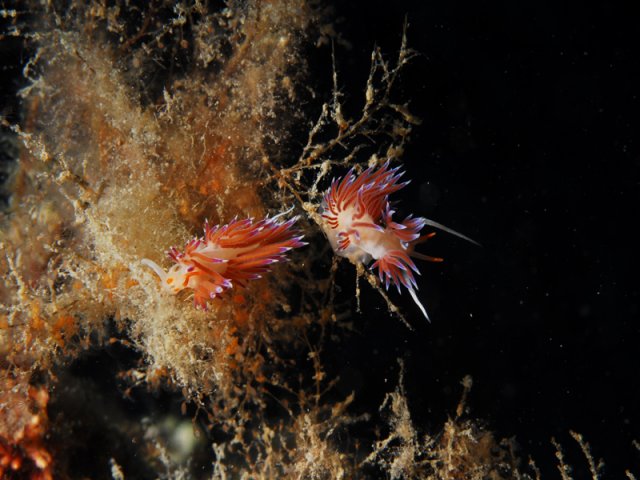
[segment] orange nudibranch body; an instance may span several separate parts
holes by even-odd
[[[196,237],[188,242],[183,253],[173,246],[168,252],[168,256],[176,263],[166,272],[150,259],[143,259],[142,263],[155,271],[166,291],[175,295],[184,289],[192,289],[194,293],[194,304],[206,310],[208,300],[216,298],[235,285],[245,286],[247,281],[259,278],[268,271],[270,265],[285,260],[285,254],[292,249],[306,245],[300,232],[293,227],[298,217],[285,221],[278,220],[281,214],[256,221],[249,219],[239,220],[235,219],[226,225],[210,227],[206,221],[204,228],[204,237]]]
[[[399,183],[404,172],[399,171],[400,167],[390,169],[388,161],[376,171],[371,167],[356,176],[352,168],[343,179],[334,179],[322,202],[323,229],[336,254],[356,262],[365,264],[375,260],[370,268],[377,268],[380,281],[384,283],[386,289],[391,284],[395,285],[400,293],[401,286],[406,288],[425,317],[429,320],[426,310],[416,295],[417,286],[414,274],[421,274],[410,256],[431,261],[441,261],[440,258],[426,256],[413,251],[414,244],[431,237],[433,233],[421,237],[420,232],[425,225],[437,227],[474,243],[476,242],[438,223],[425,218],[409,216],[399,224],[392,219],[394,212],[390,207],[388,196],[404,187],[410,182]]]

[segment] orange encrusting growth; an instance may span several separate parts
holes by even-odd
[[[49,393],[45,387],[37,387],[26,384],[24,376],[15,378],[10,375],[0,378],[0,404],[3,408],[0,418],[0,478],[5,479],[53,480],[53,457],[45,445],[46,434],[48,425],[47,406],[49,399]]]
[[[151,260],[145,259],[141,262],[153,269],[160,278],[164,289],[175,294],[186,288],[194,290],[194,302],[196,306],[206,309],[208,301],[221,295],[235,284],[244,287],[248,281],[259,278],[269,270],[269,265],[282,261],[289,250],[305,245],[300,232],[292,228],[298,217],[282,222],[278,220],[282,214],[270,218],[267,217],[257,222],[250,218],[242,220],[234,219],[229,224],[211,227],[205,222],[204,237],[191,239],[186,245],[183,253],[173,246],[167,254],[176,264],[166,272]]]

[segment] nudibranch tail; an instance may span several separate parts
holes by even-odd
[[[189,240],[182,252],[173,246],[166,254],[175,262],[173,266],[166,272],[153,261],[146,259],[142,259],[142,264],[148,266],[158,275],[165,290],[175,294],[184,289],[193,289],[195,306],[206,309],[208,301],[221,295],[227,290],[236,285],[243,287],[251,280],[259,278],[268,271],[272,264],[285,260],[288,251],[306,245],[300,232],[294,228],[298,216],[285,221],[279,219],[288,212],[283,213],[257,221],[251,218],[239,220],[236,218],[227,224],[210,226],[205,222],[203,237]]]
[[[378,270],[379,279],[387,290],[392,283],[401,293],[401,287],[406,288],[425,317],[429,320],[426,310],[418,298],[416,292],[418,288],[414,275],[420,272],[410,257],[437,262],[443,259],[414,252],[415,245],[429,239],[435,234],[420,235],[421,230],[426,226],[437,228],[476,244],[472,239],[432,220],[410,215],[400,222],[394,221],[393,216],[395,212],[388,201],[389,195],[405,187],[409,182],[399,182],[404,173],[400,171],[400,167],[390,168],[388,161],[376,170],[372,166],[357,176],[352,168],[342,179],[334,179],[323,199],[321,216],[323,220],[322,227],[336,254],[348,258],[355,263],[367,263],[374,260],[370,268]]]
[[[420,301],[417,295],[415,290],[413,288],[409,288],[408,290],[411,296],[415,303],[421,311],[428,322],[432,322],[431,321],[425,308],[421,302]]]
[[[418,287],[414,276],[414,272],[420,276],[420,273],[414,262],[411,259],[407,251],[401,250],[393,250],[388,252],[385,256],[377,260],[371,266],[372,269],[377,268],[380,281],[385,284],[385,289],[388,289],[390,284],[395,285],[399,293],[401,293],[400,285],[404,287],[409,291],[412,298],[429,323],[430,319],[425,308],[420,301],[416,293]]]

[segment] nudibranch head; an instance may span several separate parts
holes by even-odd
[[[205,309],[209,300],[216,298],[234,286],[244,287],[249,280],[260,278],[269,269],[270,265],[284,260],[288,251],[306,244],[302,240],[303,236],[294,227],[297,217],[284,221],[279,220],[286,213],[256,221],[250,218],[241,220],[235,219],[225,225],[210,226],[205,222],[203,237],[192,239],[187,243],[183,252],[173,247],[166,253],[176,263],[166,272],[154,262],[143,258],[142,263],[152,269],[158,276],[165,291],[176,294],[185,289],[193,289],[195,305]]]
[[[414,275],[420,273],[410,256],[431,261],[441,261],[442,259],[423,255],[413,251],[414,245],[431,237],[433,233],[421,236],[420,232],[425,225],[436,227],[475,243],[470,239],[438,223],[425,218],[408,216],[404,221],[398,223],[393,220],[394,211],[390,207],[388,196],[404,187],[410,182],[399,182],[404,173],[400,171],[400,167],[390,168],[388,161],[378,169],[370,167],[357,176],[352,168],[343,179],[334,179],[322,202],[322,227],[336,254],[347,258],[353,262],[367,264],[374,260],[370,268],[377,269],[380,280],[388,288],[393,283],[400,293],[402,287],[406,288],[426,318],[429,319],[426,310],[416,295],[417,286]]]

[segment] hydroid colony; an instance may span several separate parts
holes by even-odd
[[[135,7],[126,2],[31,2],[24,11],[3,10],[10,23],[4,34],[22,39],[32,54],[23,67],[22,118],[3,120],[4,135],[20,147],[10,181],[11,203],[2,216],[0,269],[5,280],[0,289],[0,366],[3,380],[0,386],[0,473],[17,478],[63,478],[81,474],[83,467],[73,463],[76,436],[63,413],[52,423],[46,413],[50,397],[61,405],[81,388],[68,382],[67,369],[86,354],[120,342],[131,352],[128,366],[118,374],[133,389],[170,393],[195,407],[194,421],[206,424],[195,444],[205,445],[204,471],[187,451],[185,460],[167,454],[170,445],[161,438],[159,417],[128,423],[110,410],[102,410],[116,436],[93,448],[111,460],[85,475],[124,477],[137,467],[151,477],[350,478],[388,473],[394,478],[439,478],[478,477],[516,466],[507,456],[490,457],[463,439],[481,439],[486,449],[495,446],[489,434],[457,419],[449,424],[446,443],[418,439],[400,389],[393,395],[389,437],[373,449],[348,439],[351,423],[372,421],[372,412],[350,412],[353,397],[328,394],[336,382],[323,367],[321,352],[330,335],[346,335],[353,304],[334,303],[335,271],[327,245],[356,263],[357,271],[384,297],[392,314],[401,315],[364,262],[374,257],[383,279],[408,288],[419,305],[409,247],[427,221],[416,217],[395,224],[385,198],[401,187],[389,163],[399,162],[413,125],[418,123],[405,104],[392,101],[392,90],[400,72],[413,55],[404,38],[392,63],[374,49],[361,111],[354,119],[344,116],[336,71],[332,95],[308,124],[306,65],[301,53],[313,42],[327,43],[323,32],[333,32],[320,5],[299,0],[229,2],[221,9],[199,2],[157,2]],[[370,233],[332,232],[345,221],[341,202],[345,198],[367,213]],[[390,259],[358,241],[392,230],[398,255]],[[117,442],[134,437],[137,450],[128,464]],[[347,184],[368,184],[386,178],[386,187],[350,191]],[[308,126],[306,145],[296,148],[291,133]],[[164,272],[164,251],[182,243],[186,249],[168,251],[176,266]],[[332,187],[327,179],[347,175]],[[205,223],[204,237],[193,237]]]

